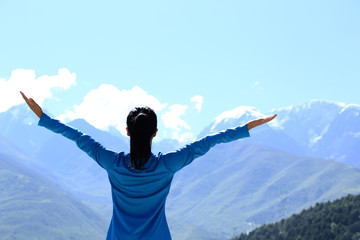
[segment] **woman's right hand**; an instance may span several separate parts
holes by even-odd
[[[43,113],[43,112],[40,106],[31,98],[27,98],[25,94],[24,93],[20,91],[21,94],[27,104],[34,113],[35,113],[40,119],[42,115]]]

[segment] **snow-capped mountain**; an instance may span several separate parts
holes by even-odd
[[[281,129],[294,139],[311,153],[316,147],[317,141],[327,132],[329,127],[332,122],[341,112],[346,105],[342,103],[320,100],[313,100],[308,103],[272,110],[272,113],[277,113],[278,115],[277,120]]]
[[[254,129],[250,131],[251,138],[247,141],[254,143],[270,146],[276,148],[280,150],[297,154],[304,155],[307,151],[297,141],[283,131],[279,125],[278,119],[274,119],[271,123]],[[262,113],[254,107],[241,106],[229,111],[224,112],[215,118],[214,122],[207,127],[200,133],[199,138],[211,133],[217,132],[225,129],[234,127],[246,124],[248,121],[266,116],[266,114]]]
[[[278,113],[277,118],[270,124],[255,129],[251,131],[252,137],[250,141],[254,143],[270,146],[287,152],[303,155],[332,159],[350,164],[360,168],[359,148],[360,130],[360,105],[351,104],[347,105],[343,103],[321,100],[313,100],[307,103],[273,110],[263,113],[252,107],[239,107],[221,114],[199,135],[201,136],[228,128],[244,124],[249,121],[270,114]]]
[[[286,109],[273,110],[273,112],[278,112],[280,125],[284,132],[290,136],[304,148],[309,156],[319,157],[344,162],[360,168],[359,147],[360,141],[359,137],[360,133],[360,105],[351,104],[347,105],[342,103],[326,101],[315,100],[308,103],[296,106]]]
[[[251,120],[256,118],[260,118],[266,116],[254,107],[244,106],[240,106],[236,108],[228,111],[226,111],[217,116],[213,122],[209,126],[205,127],[203,131],[200,133],[199,138],[211,133],[217,132],[225,129],[242,125]]]
[[[326,132],[322,135],[318,141],[314,150],[316,155],[322,157],[332,159],[347,163],[360,168],[360,105],[348,105],[343,107],[341,111],[331,123],[328,128]]]

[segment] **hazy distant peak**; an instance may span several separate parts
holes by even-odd
[[[86,119],[80,118],[76,118],[78,119],[75,119],[69,122],[68,124],[75,127],[78,127],[81,126],[79,127],[83,126],[96,128],[85,120]]]

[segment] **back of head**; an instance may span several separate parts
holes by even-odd
[[[130,156],[131,166],[136,169],[142,170],[142,166],[147,162],[151,155],[151,140],[153,136],[157,129],[157,117],[155,113],[151,108],[147,107],[137,107],[130,112],[127,118],[127,126],[130,136]]]

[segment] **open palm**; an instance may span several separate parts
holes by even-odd
[[[278,114],[276,114],[262,118],[258,118],[260,119],[253,120],[247,123],[248,130],[249,130],[260,125],[267,123],[273,120],[277,115]]]
[[[43,113],[43,112],[40,106],[31,98],[27,98],[25,94],[24,93],[20,91],[21,94],[27,104],[34,113],[35,113],[40,119],[42,115]]]

